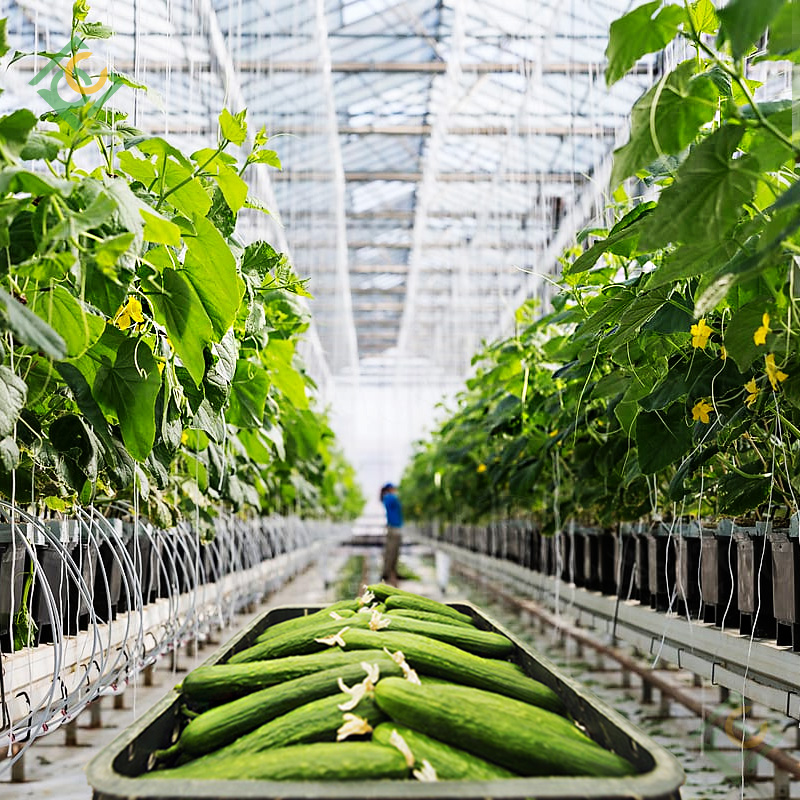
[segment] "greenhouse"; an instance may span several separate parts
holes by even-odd
[[[5,1],[0,12],[0,799],[168,800],[172,798],[657,800],[800,799],[800,190],[800,3],[790,0],[506,0],[264,0]]]

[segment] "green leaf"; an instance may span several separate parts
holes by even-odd
[[[2,18],[0,21],[0,59],[7,53],[9,49],[7,41],[7,18]]]
[[[120,259],[128,253],[135,239],[135,233],[122,233],[97,242],[90,253],[97,267],[107,275],[116,278],[119,268],[126,269],[128,264]]]
[[[268,374],[263,368],[251,362],[240,359],[237,363],[236,370],[231,386],[230,405],[226,415],[227,422],[243,428],[260,428],[262,424],[267,393],[269,391],[270,381]]]
[[[64,358],[66,351],[66,343],[60,334],[35,314],[20,303],[4,290],[0,288],[0,304],[5,307],[8,325],[20,342],[57,360]]]
[[[643,222],[656,206],[656,202],[646,202],[638,205],[618,222],[605,238],[593,245],[569,266],[564,269],[564,275],[572,275],[584,272],[592,267],[603,253],[610,252],[618,255],[629,256],[634,252],[643,226]]]
[[[707,239],[719,241],[723,239],[739,218],[741,207],[754,194],[760,175],[757,162],[749,155],[733,158],[745,129],[737,125],[728,125],[720,129],[696,146],[679,169],[675,182],[662,192],[655,212],[641,238],[642,246],[656,248],[672,242],[689,242]]]
[[[244,205],[247,199],[248,187],[246,183],[239,175],[237,171],[220,163],[216,179],[217,183],[230,209],[234,214],[240,210]]]
[[[192,176],[192,171],[184,166],[173,161],[167,161],[164,167],[164,185],[169,192],[166,196],[166,201],[181,213],[191,219],[194,215],[205,217],[211,207],[212,200],[200,179]]]
[[[746,55],[763,34],[770,22],[786,0],[732,0],[726,6],[718,10],[720,26],[717,42],[720,46],[726,42],[730,43],[732,55],[737,60]]]
[[[60,285],[55,285],[49,290],[36,293],[31,299],[30,306],[32,311],[60,334],[66,344],[66,357],[73,358],[81,355],[101,337],[105,327],[105,320],[100,316],[87,312],[78,299]]]
[[[38,118],[30,111],[26,109],[18,109],[10,114],[0,117],[0,155],[4,156],[6,160],[12,161],[21,155],[28,141],[29,135],[35,126]]]
[[[253,152],[247,159],[248,163],[255,163],[266,164],[280,170],[282,168],[282,164],[276,151],[268,149],[260,149]]]
[[[171,343],[196,385],[200,386],[206,367],[203,349],[210,343],[213,334],[212,325],[194,288],[184,274],[171,268],[166,268],[160,277],[160,286],[155,280],[147,282],[146,295],[153,307],[155,319],[166,328]]]
[[[711,0],[698,0],[689,6],[689,13],[694,29],[697,33],[712,33],[716,32],[719,24],[715,6]]]
[[[692,446],[692,429],[686,424],[683,404],[677,403],[665,411],[642,412],[638,415],[635,428],[635,436],[638,454],[639,468],[643,474],[651,474],[661,471],[674,464],[678,464]]]
[[[219,343],[212,344],[211,348],[213,359],[213,363],[207,371],[203,382],[205,395],[209,403],[215,412],[219,412],[228,400],[232,381],[236,370],[239,350],[239,343],[234,334],[233,330],[229,330]]]
[[[155,167],[149,160],[138,158],[129,151],[124,151],[118,154],[118,160],[120,168],[128,175],[145,186],[149,186],[156,180],[157,174]]]
[[[40,174],[18,167],[5,167],[0,170],[0,195],[13,194],[29,194],[35,197],[56,194],[68,197],[76,186],[75,182],[63,180],[46,174]]]
[[[146,342],[125,337],[113,363],[107,361],[98,370],[93,390],[93,394],[108,418],[119,422],[123,440],[133,458],[141,462],[145,461],[152,449],[155,436],[155,404],[161,384],[161,377],[149,346]]]
[[[702,125],[712,120],[716,114],[718,107],[719,89],[708,74],[695,75],[696,65],[694,59],[680,63],[678,67],[661,80],[636,102],[631,113],[631,135],[628,143],[615,151],[610,185],[615,188],[626,178],[652,163],[661,155],[677,155],[693,141]]]
[[[99,22],[82,22],[75,28],[78,34],[87,39],[109,39],[113,34],[113,29]]]
[[[184,263],[184,271],[195,289],[212,324],[216,341],[220,340],[231,326],[235,318],[245,290],[244,283],[236,271],[236,263],[230,248],[212,223],[203,217],[194,217],[196,236],[185,235],[187,253]]]
[[[76,239],[79,235],[104,225],[117,209],[116,199],[104,191],[100,191],[83,211],[66,213],[66,218],[60,223],[50,228],[43,241],[42,246],[69,239]]]
[[[236,145],[240,145],[246,140],[247,128],[246,123],[244,120],[244,112],[240,112],[234,116],[227,109],[223,109],[219,117],[219,123],[222,136]]]
[[[725,329],[724,344],[729,357],[733,359],[742,372],[748,369],[758,357],[770,352],[771,340],[777,335],[773,333],[767,334],[766,345],[756,345],[754,341],[754,335],[757,329],[762,326],[763,313],[769,313],[774,317],[773,308],[771,298],[764,297],[753,301],[743,306],[733,314]]]
[[[741,467],[741,471],[748,474],[744,475],[732,472],[722,476],[718,482],[717,489],[720,513],[737,516],[753,511],[768,500],[772,476],[763,474],[764,467],[759,461]]]
[[[770,26],[767,52],[776,57],[787,55],[800,49],[800,3],[795,0],[784,3],[773,19]]]
[[[608,62],[605,73],[606,84],[610,86],[624,76],[635,63],[645,54],[660,51],[676,36],[679,27],[686,17],[681,6],[669,4],[656,13],[661,5],[661,0],[654,0],[637,8],[611,23],[609,41],[605,54]]]
[[[135,145],[138,150],[149,157],[156,156],[159,165],[166,159],[174,159],[188,171],[192,171],[192,165],[190,160],[177,148],[172,145],[161,137],[147,137],[147,138],[130,143],[129,147]]]
[[[282,392],[296,410],[308,408],[308,402],[305,383],[303,377],[294,367],[292,362],[295,348],[294,342],[290,340],[271,339],[267,348],[263,353],[263,358],[269,372],[272,384]]]
[[[24,381],[19,377],[8,367],[0,365],[0,438],[10,435],[14,432],[14,427],[25,404],[27,392],[27,387]]]
[[[143,210],[141,212],[144,222],[143,234],[144,240],[153,243],[164,244],[178,248],[181,246],[181,230],[176,224],[162,216]]]

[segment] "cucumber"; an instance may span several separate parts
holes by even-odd
[[[433,640],[412,633],[350,629],[341,636],[349,649],[371,649],[386,648],[393,652],[399,650],[403,652],[410,666],[422,675],[430,675],[457,683],[484,689],[530,703],[557,713],[564,713],[563,703],[552,689],[526,675],[518,665],[509,662],[484,658],[467,652],[446,643]]]
[[[288,619],[268,627],[255,639],[256,643],[260,642],[282,633],[325,622],[329,622],[333,619],[330,615],[334,613],[344,617],[353,615],[357,609],[357,600],[345,600],[330,605],[318,611]]]
[[[243,664],[219,664],[199,666],[185,676],[181,687],[182,692],[189,700],[211,704],[223,702],[253,691],[329,668],[385,658],[386,654],[379,648],[373,652],[344,651],[338,648],[329,648],[320,653]]]
[[[324,697],[298,707],[273,719],[222,748],[175,768],[174,772],[181,772],[184,777],[202,776],[207,766],[217,761],[241,755],[252,755],[260,751],[313,741],[333,741],[344,720],[344,712],[338,706],[350,700],[350,695],[340,692],[335,695]],[[365,719],[373,728],[386,718],[371,695],[362,698],[352,713]]]
[[[400,616],[384,617],[391,622],[387,628],[392,631],[406,631],[453,645],[461,649],[480,655],[492,657],[507,657],[513,650],[513,643],[504,635],[471,627],[413,619]],[[334,621],[277,635],[273,638],[259,643],[234,655],[228,663],[242,663],[316,651],[327,647],[317,640],[339,633],[345,626],[354,629],[368,629],[370,622],[370,614],[357,614],[348,620]]]
[[[471,621],[465,622],[461,620],[436,613],[401,607],[387,610],[386,615],[390,617],[401,617],[453,625],[471,628],[475,627]]]
[[[631,775],[635,772],[631,764],[613,752],[604,749],[578,731],[578,736],[564,730],[570,723],[562,717],[525,703],[474,688],[416,685],[402,678],[388,678],[376,684],[375,699],[380,708],[395,721],[419,731],[435,731],[439,739],[525,776],[544,775],[587,775],[598,777]]]
[[[393,722],[385,722],[377,726],[373,733],[373,741],[390,746],[392,734],[396,730],[408,746],[415,759],[415,765],[418,769],[426,759],[434,768],[439,780],[491,780],[518,777],[515,773],[443,742],[407,727]]]
[[[361,663],[356,662],[348,665],[338,666],[265,688],[208,710],[191,720],[182,732],[178,741],[165,756],[181,752],[193,756],[198,756],[212,751],[225,745],[274,718],[310,701],[340,693],[337,682],[340,678],[348,685],[360,682],[367,676]],[[381,676],[403,676],[402,668],[383,653],[382,658],[368,662],[379,666]]]
[[[461,622],[465,624],[474,625],[472,618],[468,615],[458,611],[447,605],[425,597],[405,594],[396,594],[388,597],[386,601],[387,610],[405,609],[438,614]]]
[[[228,664],[237,664],[311,653],[327,649],[326,645],[315,640],[334,635],[347,626],[368,628],[371,614],[357,614],[346,620],[330,620],[275,635],[235,654],[229,659]]]
[[[302,744],[255,753],[246,754],[210,763],[192,775],[192,779],[296,781],[333,781],[400,779],[408,777],[409,771],[404,756],[395,748],[371,742],[347,742],[335,743],[323,742],[310,744]],[[187,779],[186,774],[178,768],[147,773],[143,778],[164,779]]]

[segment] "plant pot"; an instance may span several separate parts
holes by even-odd
[[[721,628],[739,628],[739,615],[737,599],[737,586],[738,566],[737,549],[732,533],[733,525],[730,520],[723,520],[714,528],[701,528],[701,586],[703,602],[703,618],[705,622],[712,623]]]
[[[678,535],[673,538],[675,553],[675,564],[677,583],[677,597],[679,609],[683,616],[697,618],[700,612],[701,598],[699,575],[701,554],[701,544],[700,527],[694,520],[687,523],[678,522]]]
[[[741,634],[764,638],[775,638],[776,631],[772,592],[772,562],[767,535],[770,526],[764,523],[756,523],[755,527],[741,527],[734,525],[733,534],[737,547],[738,573],[738,587],[737,598],[740,615],[739,628]]]
[[[21,533],[12,534],[12,525],[3,523],[0,527],[0,652],[12,652],[13,620],[22,598],[24,583],[25,568],[27,557],[27,550],[21,539]],[[16,541],[12,541],[12,536],[16,536]]]
[[[614,563],[616,571],[616,595],[623,599],[635,596],[636,557],[637,539],[634,532],[634,526],[627,524],[620,524],[614,538]]]
[[[800,651],[800,543],[798,519],[796,514],[789,529],[772,531],[768,533],[771,548],[772,570],[772,584],[774,615],[776,623],[776,638],[778,646],[789,646],[796,652]]]
[[[648,552],[648,571],[649,601],[650,607],[658,611],[666,611],[669,607],[670,593],[675,584],[675,561],[670,552],[669,544],[671,536],[669,527],[659,522],[650,527],[647,534]]]

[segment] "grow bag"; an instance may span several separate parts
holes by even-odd
[[[676,759],[619,714],[601,702],[576,681],[560,673],[549,661],[525,647],[522,643],[471,604],[457,603],[454,608],[471,616],[482,629],[500,631],[514,643],[513,659],[531,676],[552,688],[561,697],[570,713],[583,724],[594,739],[631,761],[638,774],[621,778],[565,777],[518,778],[492,781],[445,781],[426,783],[412,781],[314,782],[224,781],[135,779],[147,770],[153,750],[169,746],[179,732],[181,697],[174,689],[91,760],[87,768],[88,781],[94,790],[93,800],[167,800],[273,798],[285,800],[344,798],[394,800],[437,798],[441,800],[519,799],[534,797],[538,800],[614,800],[633,797],[642,800],[679,800],[684,774]],[[261,615],[204,663],[209,664],[226,661],[231,655],[249,646],[267,626],[319,609],[320,606],[279,607]]]

